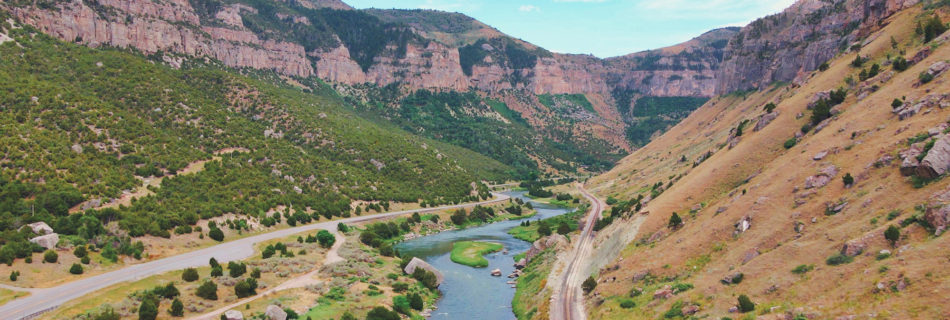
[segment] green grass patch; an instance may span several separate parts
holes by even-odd
[[[483,268],[488,266],[488,260],[483,257],[484,255],[499,251],[504,247],[501,244],[488,242],[468,241],[453,242],[453,248],[451,252],[451,261],[460,264],[478,268]]]
[[[542,220],[540,221],[546,224],[551,228],[552,232],[556,232],[557,227],[561,222],[565,222],[570,226],[571,230],[576,230],[578,227],[578,220],[585,211],[583,210],[574,210],[572,212]],[[508,233],[517,239],[529,242],[533,242],[541,237],[537,232],[539,224],[539,221],[529,221],[531,225],[525,226],[521,226],[515,227],[508,231]]]

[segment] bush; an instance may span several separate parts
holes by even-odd
[[[794,268],[791,272],[795,274],[802,275],[814,269],[814,265],[807,265],[803,264]]]
[[[566,224],[568,223],[563,221],[558,225],[557,232],[559,234],[564,235],[569,234],[572,230],[568,224]]]
[[[84,256],[86,257],[82,257],[80,260],[81,263],[84,264],[88,265],[91,261],[89,256]]]
[[[769,103],[765,105],[763,109],[767,112],[765,113],[772,113],[777,106],[773,103]]]
[[[668,227],[675,229],[678,226],[682,224],[682,220],[680,216],[675,212],[673,212],[670,218],[668,223]]]
[[[195,295],[199,297],[203,298],[207,300],[218,300],[217,291],[217,285],[210,281],[206,281],[196,289]]]
[[[241,276],[246,273],[246,265],[242,263],[237,263],[232,261],[228,263],[228,268],[230,277],[235,278],[237,278]]]
[[[894,109],[898,108],[904,105],[904,102],[899,99],[895,98],[892,102],[891,106]]]
[[[411,313],[411,309],[409,299],[405,296],[400,295],[393,297],[393,310],[400,313],[408,315]]]
[[[830,67],[831,66],[827,63],[829,62],[825,62],[821,64],[818,69],[823,72],[823,71],[827,71]]]
[[[219,277],[223,275],[223,268],[219,265],[212,267],[212,269],[210,275],[212,277]]]
[[[199,279],[199,275],[197,270],[194,268],[187,268],[189,269],[185,269],[182,275],[182,280],[186,281],[187,282],[193,282]]]
[[[56,263],[58,260],[58,255],[55,251],[51,250],[47,250],[44,254],[43,259],[44,262],[49,263]]]
[[[743,294],[738,297],[738,310],[743,313],[754,311],[755,307],[755,305],[748,296],[747,296]]]
[[[796,145],[797,143],[797,138],[790,138],[784,142],[783,147],[786,149],[790,149]]]
[[[888,227],[884,233],[885,239],[886,239],[891,242],[891,245],[894,246],[899,239],[900,239],[901,235],[900,229],[893,225],[892,225]]]
[[[317,239],[321,247],[328,248],[332,247],[336,240],[334,235],[326,230],[320,230],[317,234]]]
[[[635,307],[636,305],[634,301],[633,300],[625,299],[627,300],[623,300],[620,304],[620,307],[624,309],[631,309]]]
[[[845,186],[850,186],[854,184],[854,180],[853,176],[849,173],[847,173],[843,178],[843,182]]]
[[[370,311],[366,316],[366,320],[399,320],[401,319],[398,313],[394,311],[391,311],[385,307],[377,306]]]
[[[538,224],[538,227],[537,231],[540,236],[545,237],[543,236],[548,236],[552,234],[550,227],[543,221]]]
[[[854,258],[840,253],[838,253],[826,259],[826,264],[827,264],[831,266],[836,266],[846,264],[852,262],[853,262]]]
[[[420,311],[424,308],[424,302],[422,298],[419,294],[415,293],[413,293],[408,296],[409,300],[410,307],[413,309]]]
[[[919,74],[919,81],[923,84],[925,84],[931,82],[934,78],[935,77],[931,74],[927,72],[923,72]]]
[[[74,256],[76,256],[78,258],[82,258],[87,256],[88,254],[88,252],[85,246],[77,246],[73,251]]]
[[[253,296],[257,294],[256,291],[258,285],[256,280],[252,278],[249,278],[239,282],[234,286],[234,290],[235,294],[238,298],[243,298]]]
[[[10,281],[17,281],[17,280],[19,276],[19,272],[17,271],[12,271],[9,277]]]
[[[901,72],[907,70],[910,66],[908,61],[902,56],[898,56],[898,57],[894,59],[892,65],[893,65],[893,69],[899,72]]]
[[[140,320],[155,320],[158,314],[158,309],[157,302],[153,299],[145,298],[140,306],[138,313],[139,317],[137,318]]]
[[[168,311],[171,316],[176,317],[182,317],[184,314],[184,307],[182,302],[177,298],[175,299],[174,299],[169,310]]]
[[[208,235],[210,238],[216,241],[220,242],[224,240],[224,235],[222,230],[218,228],[213,228],[209,231]]]
[[[586,279],[582,284],[582,288],[585,294],[589,293],[595,289],[597,285],[597,281],[591,276]]]
[[[84,272],[83,268],[80,264],[74,263],[69,270],[69,273],[76,275],[84,274],[82,273]]]
[[[180,296],[179,290],[174,286],[174,283],[169,283],[164,286],[158,286],[153,289],[152,293],[164,299],[171,299]]]
[[[345,224],[341,222],[337,224],[337,230],[342,233],[346,233],[349,232],[349,227]]]
[[[924,40],[925,43],[929,42],[936,38],[948,30],[947,25],[943,23],[939,16],[933,15],[926,23],[923,30]]]
[[[261,272],[260,268],[255,268],[251,271],[250,276],[252,278],[259,279],[261,276]]]

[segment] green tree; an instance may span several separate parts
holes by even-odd
[[[895,109],[904,105],[904,103],[902,100],[895,98],[892,102],[891,106]]]
[[[56,263],[58,260],[58,255],[55,251],[51,250],[47,250],[44,254],[43,258],[45,262],[50,263]]]
[[[738,297],[738,310],[743,313],[750,312],[755,310],[755,305],[751,300],[749,297],[744,294],[743,294]]]
[[[421,311],[424,307],[424,302],[421,296],[417,293],[413,293],[408,296],[409,300],[410,306],[412,309],[419,310]]]
[[[234,290],[235,294],[238,298],[243,298],[256,295],[256,290],[258,286],[257,282],[254,278],[249,278],[239,282],[234,286]]]
[[[542,237],[551,235],[551,230],[547,223],[546,223],[542,221],[538,224],[538,228],[537,230],[538,234]]]
[[[350,312],[349,311],[345,311],[341,317],[340,320],[357,320],[357,318]]]
[[[674,229],[678,227],[678,226],[682,224],[682,220],[680,216],[675,212],[673,212],[669,220],[668,225],[669,227]]]
[[[409,300],[406,296],[401,295],[393,297],[393,310],[403,314],[409,315],[411,313],[411,309]]]
[[[558,234],[565,235],[571,232],[572,231],[570,227],[567,222],[563,221],[561,221],[558,226],[557,231]]]
[[[230,277],[235,278],[237,278],[241,276],[246,273],[247,269],[245,264],[241,263],[233,262],[233,261],[228,263],[228,268]]]
[[[218,300],[217,291],[217,285],[211,281],[206,281],[196,289],[195,295],[199,297],[203,298],[207,300]]]
[[[341,222],[337,224],[337,230],[340,232],[345,234],[345,233],[349,232],[349,227],[345,224]]]
[[[849,187],[854,184],[854,180],[853,176],[849,173],[847,173],[843,178],[843,182],[846,187]]]
[[[223,268],[219,265],[212,267],[212,269],[210,275],[212,277],[221,277],[223,274]]]
[[[171,316],[176,317],[182,317],[184,314],[184,307],[182,302],[177,298],[175,298],[172,303],[170,308],[168,311]]]
[[[208,235],[210,238],[216,241],[220,242],[224,240],[224,234],[222,230],[218,228],[213,228],[209,231]]]
[[[76,256],[78,258],[82,258],[87,256],[88,254],[88,252],[85,246],[84,245],[82,246],[77,246],[73,251],[74,256]]]
[[[591,292],[595,289],[597,285],[597,281],[591,276],[586,279],[582,284],[582,290],[583,290],[585,294],[587,294]]]
[[[378,306],[370,311],[367,315],[366,320],[400,320],[400,317],[398,313],[390,310],[384,307]]]
[[[150,298],[146,297],[142,302],[138,311],[138,320],[155,320],[158,314],[158,309],[157,302],[154,298]]]
[[[886,229],[884,233],[885,239],[886,239],[891,242],[892,247],[893,246],[897,243],[896,242],[900,240],[901,234],[900,229],[893,225],[891,225]]]
[[[17,271],[12,271],[9,277],[10,281],[17,281],[17,280],[19,276],[19,272]]]
[[[182,274],[182,280],[183,280],[187,282],[193,282],[199,279],[199,275],[197,270],[194,268],[189,268],[184,270]]]
[[[332,247],[336,240],[333,234],[326,230],[320,230],[316,235],[318,243],[324,248],[328,248]]]
[[[764,110],[768,113],[772,113],[775,109],[777,107],[775,103],[771,103],[771,102],[764,106]]]
[[[83,274],[84,271],[82,266],[80,264],[76,263],[75,263],[70,267],[69,271],[71,274],[78,275]]]
[[[251,271],[250,276],[251,277],[257,279],[259,279],[261,276],[261,269],[259,268],[255,268]]]

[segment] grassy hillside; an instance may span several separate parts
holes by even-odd
[[[919,176],[903,177],[898,153],[907,150],[912,142],[941,139],[949,115],[944,94],[950,90],[947,74],[930,77],[920,75],[950,55],[950,48],[939,40],[924,44],[926,34],[914,32],[918,21],[925,25],[934,13],[918,6],[893,16],[881,30],[869,30],[866,45],[840,51],[826,71],[810,74],[803,85],[776,84],[760,91],[731,94],[714,98],[667,133],[621,161],[619,167],[589,181],[599,195],[642,204],[642,210],[622,215],[599,233],[595,247],[602,249],[590,260],[599,286],[587,298],[587,313],[597,319],[715,318],[752,319],[758,316],[794,318],[831,318],[874,314],[876,319],[945,319],[948,310],[939,293],[946,291],[950,273],[943,267],[950,242],[936,230],[936,211],[947,204],[942,196],[950,182],[942,176],[932,180]],[[905,70],[893,68],[896,56],[910,59],[928,49],[933,53]],[[895,114],[895,98],[912,106],[924,102],[918,113],[903,118]],[[730,313],[741,295],[747,295],[755,306],[753,312]],[[841,104],[819,93],[842,89],[847,92]],[[860,82],[861,72],[868,73],[876,63],[880,74]],[[774,103],[777,114],[766,116],[768,104]],[[936,11],[947,20],[946,6]],[[864,65],[852,64],[860,54]],[[828,101],[812,103],[822,95]]]
[[[114,234],[101,226],[114,222],[129,236],[151,235],[168,237],[173,229],[190,232],[196,221],[232,213],[260,220],[272,208],[287,206],[314,218],[349,215],[351,200],[448,203],[471,199],[471,183],[483,178],[495,179],[509,167],[469,151],[422,138],[362,119],[344,108],[338,94],[318,82],[303,86],[276,85],[265,76],[245,78],[212,64],[195,64],[176,70],[124,50],[95,49],[59,42],[26,26],[3,25],[1,32],[15,39],[0,45],[0,104],[0,149],[0,219],[4,227],[3,248],[0,252],[6,262],[10,256],[24,257],[32,248],[22,243],[31,234],[15,232],[21,224],[45,220],[60,234],[88,239]],[[98,200],[103,205],[139,187],[144,196],[123,206],[77,214],[85,200]],[[161,181],[160,185],[142,188],[143,181]]]

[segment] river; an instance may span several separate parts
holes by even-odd
[[[444,274],[444,280],[439,289],[442,293],[442,298],[438,301],[430,319],[514,319],[511,304],[515,291],[507,281],[512,280],[506,277],[514,271],[514,262],[512,257],[530,248],[531,244],[514,238],[506,232],[519,225],[524,219],[499,222],[461,230],[448,231],[403,242],[396,246],[400,253],[420,258],[432,265]],[[507,255],[499,252],[484,256],[489,262],[488,268],[475,268],[455,263],[449,260],[453,242],[471,240],[501,243],[508,251]],[[538,213],[529,219],[534,221],[568,213],[571,209],[531,201]],[[509,196],[529,201],[524,192],[504,192]],[[490,271],[497,268],[502,270],[503,277],[492,277]]]

